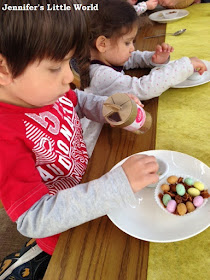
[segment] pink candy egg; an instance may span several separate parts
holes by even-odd
[[[170,200],[167,205],[166,209],[171,213],[175,212],[177,204],[175,200]]]
[[[202,196],[197,196],[193,199],[193,203],[195,207],[200,207],[203,203],[204,200]]]

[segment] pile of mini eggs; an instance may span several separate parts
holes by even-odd
[[[204,184],[198,181],[193,180],[193,179],[188,177],[184,179],[183,177],[178,177],[173,175],[167,178],[167,183],[161,185],[160,187],[162,191],[158,196],[165,209],[169,212],[178,215],[182,216],[188,213],[192,212],[197,208],[204,204],[204,199],[209,197],[208,190],[205,190]]]

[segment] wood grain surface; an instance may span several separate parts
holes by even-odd
[[[130,280],[136,279],[147,280],[147,270],[149,250],[149,242],[137,239],[130,236],[120,230],[109,220],[107,216],[104,216],[71,229],[61,234],[57,245],[43,280]],[[145,110],[151,113],[153,120],[152,128],[145,134],[139,135],[126,131],[122,129],[112,128],[108,125],[104,125],[98,140],[93,154],[89,162],[87,170],[82,181],[85,182],[98,178],[110,170],[113,166],[124,158],[135,153],[147,150],[155,149],[156,126],[158,98],[155,98],[145,102]],[[148,39],[143,39],[143,37],[165,33],[165,24],[154,23],[153,25],[146,26],[141,29],[137,37],[136,44],[136,49],[153,51],[158,43],[164,42],[164,37]],[[148,69],[134,69],[126,72],[129,74],[139,77],[150,72]]]

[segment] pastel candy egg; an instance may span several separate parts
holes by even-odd
[[[175,212],[177,203],[176,202],[175,200],[170,200],[167,205],[166,210],[167,208],[168,212],[172,213]]]
[[[170,186],[167,184],[162,184],[161,187],[162,191],[169,191],[170,190]]]
[[[186,191],[185,192],[185,188],[183,184],[177,184],[176,187],[176,191],[178,195],[183,196],[184,195]]]
[[[178,181],[178,177],[173,175],[174,176],[171,176],[167,178],[167,182],[170,184],[174,184]]]
[[[181,203],[177,205],[177,211],[180,216],[184,215],[185,213],[186,215],[187,209],[187,208],[185,204],[183,203]]]
[[[195,209],[195,207],[192,202],[188,201],[186,202],[187,212],[189,213],[194,211]]]
[[[189,186],[193,185],[194,182],[192,178],[187,178],[184,180],[184,184],[185,183]]]
[[[204,190],[204,184],[200,182],[197,181],[194,183],[194,187],[200,191]]]
[[[204,200],[202,196],[197,196],[193,199],[193,203],[196,207],[200,207],[203,203]]]
[[[171,200],[171,196],[168,194],[164,194],[162,200],[164,205],[167,206],[168,202]]]
[[[189,188],[187,192],[192,196],[195,197],[200,195],[200,191],[198,189],[191,187],[193,188]]]

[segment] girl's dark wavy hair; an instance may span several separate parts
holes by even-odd
[[[75,11],[72,7],[71,11],[54,11],[46,9],[47,4],[54,5],[52,4],[58,5],[65,4],[71,6],[80,3],[80,0],[6,0],[0,0],[0,52],[6,59],[9,68],[14,78],[22,74],[28,65],[36,60],[41,60],[44,58],[52,59],[57,61],[61,60],[73,49],[75,56],[80,58],[84,55],[87,56],[84,51],[89,49],[85,46],[88,42],[88,30],[87,17],[85,12]],[[44,6],[44,10],[30,11],[3,11],[4,4],[7,4],[11,6],[21,6],[25,4],[29,4],[32,6],[39,5]]]
[[[98,37],[102,35],[108,38],[114,39],[113,41],[130,32],[135,25],[139,26],[139,18],[133,6],[124,0],[87,0],[88,4],[92,3],[94,4],[98,4],[99,10],[89,12],[89,23],[90,27],[89,46],[91,48],[96,48],[95,42]],[[90,84],[89,68],[90,62],[90,57],[83,57],[83,60],[78,61],[81,81],[81,87],[84,88],[88,87]]]

